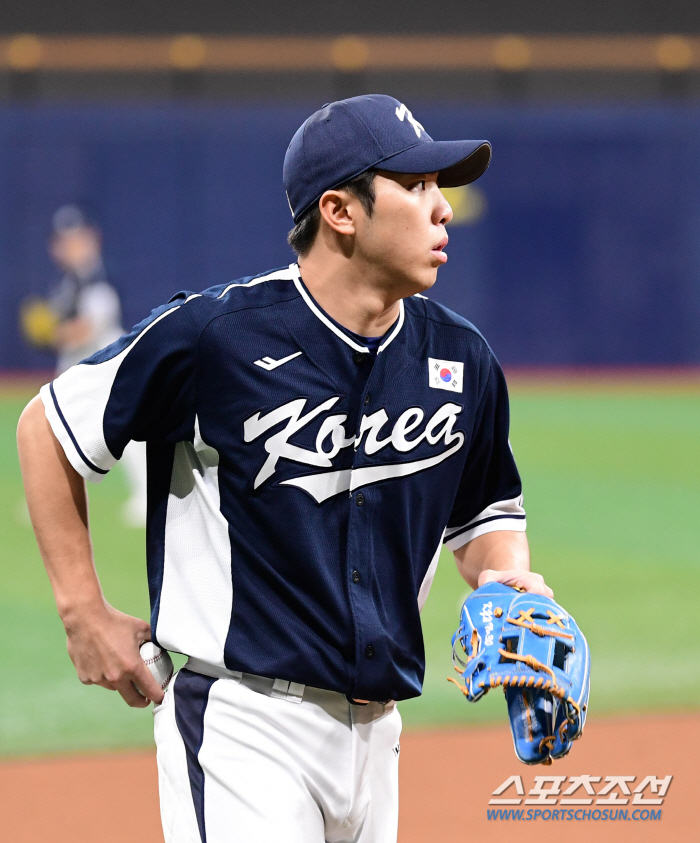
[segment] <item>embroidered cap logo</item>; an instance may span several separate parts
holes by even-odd
[[[417,136],[419,139],[421,136],[421,130],[425,131],[424,127],[414,118],[410,110],[402,103],[400,106],[395,108],[396,117],[403,122],[405,118],[412,125]]]

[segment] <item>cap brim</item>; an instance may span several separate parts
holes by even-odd
[[[376,169],[400,173],[439,173],[438,181],[439,187],[456,187],[470,183],[481,177],[488,167],[491,159],[491,146],[488,141],[481,140],[477,141],[465,140],[461,141],[434,141],[417,144],[376,164]]]

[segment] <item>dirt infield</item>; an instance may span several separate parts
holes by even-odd
[[[700,839],[700,820],[694,787],[700,751],[700,714],[675,715],[593,720],[587,725],[585,738],[574,747],[569,757],[549,767],[525,767],[514,758],[508,727],[412,732],[402,737],[400,843],[461,843],[469,838],[516,839],[521,843],[550,838],[601,843],[635,841],[687,841]],[[133,753],[40,760],[7,761],[0,764],[0,836],[9,843],[121,843],[132,838],[143,843],[162,843],[158,812],[154,752]],[[510,776],[521,775],[526,797],[536,775],[637,776],[632,788],[646,776],[675,776],[661,807],[661,819],[635,822],[631,817],[633,805],[627,805],[629,821],[538,819],[534,821],[487,820],[487,808],[492,791]],[[579,810],[595,810],[596,804]],[[515,796],[513,789],[503,796]],[[538,806],[545,812],[551,806]]]

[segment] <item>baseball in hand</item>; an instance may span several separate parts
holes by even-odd
[[[167,651],[162,649],[152,642],[146,642],[140,646],[140,655],[154,678],[158,683],[163,691],[165,691],[173,675],[174,668],[173,663]]]

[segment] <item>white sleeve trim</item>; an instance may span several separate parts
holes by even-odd
[[[526,520],[517,520],[510,518],[504,518],[483,524],[457,536],[454,539],[445,541],[446,546],[453,551],[465,545],[474,539],[487,533],[499,531],[505,531],[526,532]]]
[[[41,387],[40,396],[43,403],[46,417],[67,458],[74,469],[87,480],[98,483],[104,478],[106,472],[97,471],[90,467],[78,450],[58,412],[57,406],[54,400],[54,396],[51,391],[51,384],[47,384]]]
[[[517,498],[495,502],[489,506],[464,526],[449,528],[445,531],[445,543],[450,550],[456,550],[481,535],[492,532],[503,530],[522,532],[526,531],[526,518],[522,495]]]
[[[104,436],[104,415],[119,368],[124,360],[146,334],[164,318],[179,309],[178,305],[162,313],[142,330],[131,343],[113,357],[98,363],[80,363],[67,370],[49,384],[41,388],[41,395],[48,420],[67,457],[75,469],[87,479],[97,483],[111,469],[117,460],[110,451]]]

